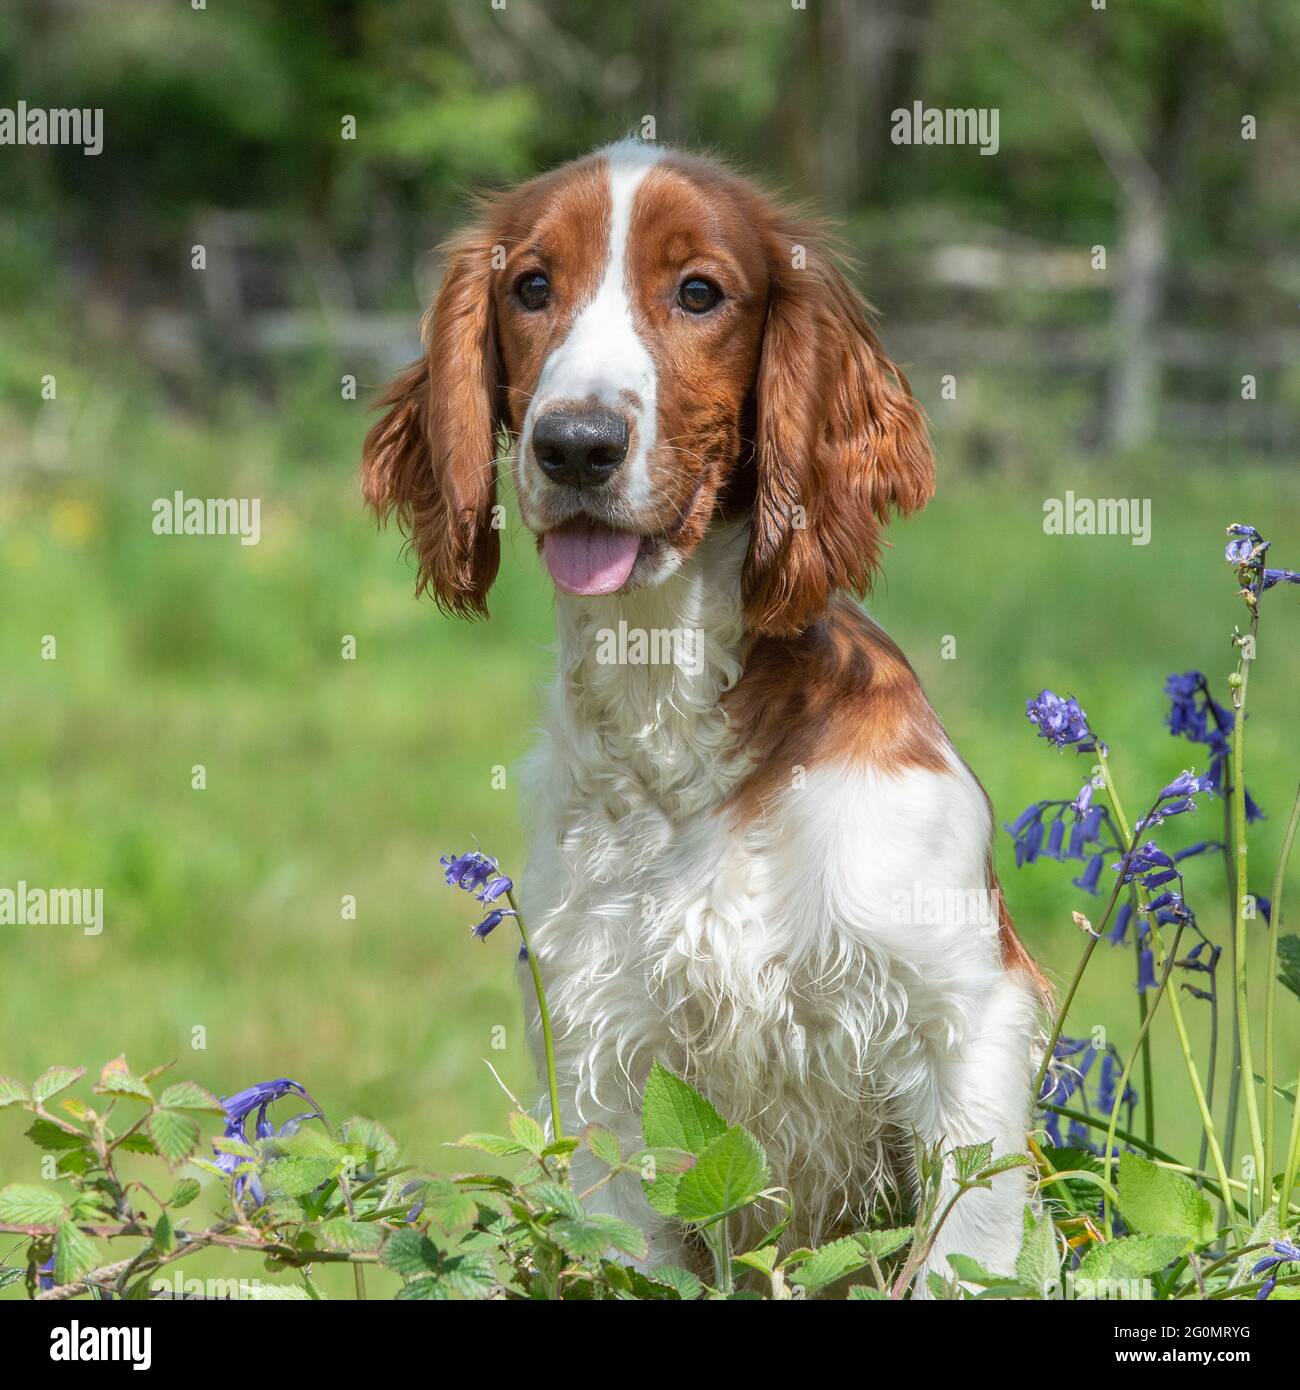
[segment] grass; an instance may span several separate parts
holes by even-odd
[[[359,1111],[388,1123],[411,1161],[433,1167],[464,1166],[443,1144],[466,1130],[498,1127],[506,1104],[483,1059],[518,1093],[535,1094],[513,978],[513,944],[470,942],[466,899],[440,885],[437,854],[476,844],[519,871],[522,835],[513,777],[495,789],[494,768],[518,766],[549,669],[550,595],[528,537],[511,532],[488,625],[458,625],[412,597],[413,569],[361,511],[354,481],[363,407],[326,399],[275,412],[231,402],[216,423],[164,412],[147,393],[85,393],[59,420],[0,406],[0,432],[15,463],[0,475],[0,756],[6,792],[0,812],[0,884],[102,885],[107,927],[97,938],[66,928],[0,928],[0,1071],[29,1079],[54,1061],[95,1066],[123,1051],[138,1070],[164,1060],[221,1094],[281,1074],[301,1079],[337,1120]],[[1163,730],[1165,675],[1200,666],[1221,696],[1233,658],[1226,636],[1243,613],[1221,553],[1224,523],[1250,519],[1274,539],[1279,563],[1300,562],[1300,481],[1262,468],[1121,460],[1017,476],[943,477],[937,502],[899,527],[871,609],[906,649],[956,742],[984,782],[1003,821],[1037,797],[1074,795],[1087,765],[1038,741],[1023,716],[1024,699],[1046,685],[1078,696],[1107,741],[1130,812],[1181,767],[1204,760]],[[1248,785],[1271,817],[1254,831],[1255,891],[1266,893],[1300,764],[1294,739],[1300,620],[1295,591],[1268,595],[1249,720]],[[1016,873],[1007,836],[998,837],[998,865],[1021,935],[1057,981],[1068,977],[1082,944],[1069,909],[1098,910],[1049,862]],[[150,503],[179,489],[190,495],[261,497],[262,543],[152,535]],[[1151,497],[1154,541],[1043,535],[1042,502],[1069,487],[1078,495]],[[1131,952],[1102,947],[1067,1031],[1101,1028],[1126,1052],[1136,1025]],[[1156,1024],[1160,1146],[1192,1157],[1199,1131],[1165,1016]],[[1227,941],[1219,863],[1203,859],[1188,876],[1193,903],[1212,936]],[[39,1157],[12,1116],[0,1116],[0,1171],[5,1181],[39,1180]],[[1290,1079],[1300,1050],[1300,1008],[1280,997],[1279,1076]],[[1217,815],[1166,829],[1170,845],[1218,834]],[[184,1274],[257,1273],[212,1253]],[[1186,998],[1199,1056],[1205,1053],[1206,1007]],[[1262,980],[1264,930],[1253,928],[1252,970]],[[57,638],[57,659],[41,659],[45,636]],[[201,763],[207,789],[190,786]],[[340,656],[350,633],[357,659]]]

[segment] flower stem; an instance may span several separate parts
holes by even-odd
[[[549,1098],[552,1118],[552,1139],[558,1140],[563,1138],[558,1087],[558,1080],[551,1018],[538,962],[529,938],[524,918],[512,891],[508,891],[506,896],[515,914],[515,920],[519,930],[529,966],[538,1004],[546,1067]]]
[[[1274,998],[1277,975],[1278,946],[1282,923],[1282,903],[1285,875],[1300,823],[1300,785],[1298,787],[1277,865],[1273,887],[1271,928],[1265,1012],[1265,1093],[1268,1105],[1268,1122],[1266,1130],[1266,1155],[1271,1166],[1274,1144]],[[1297,1096],[1293,1104],[1293,1121],[1283,1173],[1283,1185],[1280,1192],[1280,1201],[1285,1220],[1296,1175],[1297,1147],[1300,1142],[1300,1077],[1297,1078]]]
[[[1232,753],[1233,769],[1232,799],[1234,839],[1236,852],[1235,949],[1234,972],[1240,1051],[1241,1088],[1244,1094],[1254,1163],[1261,1194],[1266,1192],[1269,1179],[1266,1167],[1263,1136],[1255,1087],[1253,1057],[1250,1035],[1246,951],[1246,916],[1248,847],[1246,829],[1244,763],[1246,704],[1250,665],[1248,650],[1252,651],[1258,627],[1258,607],[1251,608],[1251,628],[1248,648],[1244,641],[1239,641],[1238,684],[1234,701],[1237,716]]]
[[[1230,1189],[1222,1153],[1192,1052],[1177,991],[1168,991],[1169,1008],[1179,1046],[1221,1187],[1225,1195]],[[1133,851],[1135,843],[1109,771],[1107,760],[1102,756],[1101,767],[1111,804],[1123,839],[1126,859]],[[1167,960],[1158,924],[1151,917],[1149,927],[1153,942],[1159,954],[1159,963],[1168,971],[1172,966],[1172,952]],[[1117,1114],[1118,1097],[1122,1097],[1124,1081],[1120,1082],[1116,1092],[1117,1101],[1112,1113],[1112,1121]],[[1112,1162],[1111,1155],[1112,1143],[1109,1139],[1103,1157],[1108,1165]],[[1139,904],[1145,908],[1145,893],[1139,888]],[[1156,1011],[1154,1003],[1148,1016],[1148,1024]]]

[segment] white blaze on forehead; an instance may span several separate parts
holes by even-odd
[[[654,362],[635,326],[632,309],[633,294],[627,280],[627,252],[634,205],[638,188],[649,170],[662,158],[662,151],[631,139],[608,147],[603,152],[607,167],[610,207],[604,270],[593,296],[579,311],[563,341],[544,363],[525,425],[525,434],[530,436],[532,419],[552,401],[593,400],[605,406],[627,409],[624,393],[631,391],[639,398],[640,406],[635,412],[637,442],[634,456],[628,460],[624,484],[626,500],[635,505],[648,496],[646,460],[654,444],[656,383]]]

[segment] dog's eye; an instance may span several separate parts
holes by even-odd
[[[678,301],[682,308],[691,314],[703,314],[715,307],[722,298],[721,290],[709,281],[697,276],[684,281],[678,292]]]
[[[545,308],[550,302],[550,285],[547,276],[540,272],[529,272],[520,277],[515,286],[515,294],[526,310],[535,311]]]

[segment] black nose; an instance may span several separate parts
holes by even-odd
[[[539,416],[533,425],[532,442],[533,453],[542,471],[554,482],[570,486],[591,487],[605,484],[626,458],[630,432],[626,419],[617,412],[609,409],[594,408],[581,410],[553,410]]]

